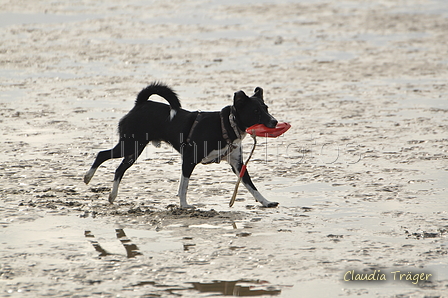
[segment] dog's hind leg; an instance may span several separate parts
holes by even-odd
[[[113,203],[118,193],[118,188],[123,176],[127,169],[129,169],[135,162],[139,155],[140,155],[141,151],[136,154],[138,155],[134,154],[126,156],[116,170],[113,184],[113,188],[110,194],[108,199],[110,203]]]
[[[104,162],[110,159],[123,157],[124,155],[124,151],[120,141],[120,143],[116,145],[113,149],[107,150],[102,151],[98,153],[96,158],[94,162],[89,170],[84,176],[84,181],[87,185],[88,184],[94,175],[98,167]]]
[[[113,203],[118,193],[118,188],[125,171],[133,165],[135,161],[135,155],[129,155],[131,156],[126,156],[116,170],[113,184],[113,188],[110,194],[108,199],[110,203]]]

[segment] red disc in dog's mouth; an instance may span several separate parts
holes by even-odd
[[[252,135],[255,134],[256,136],[263,137],[270,137],[274,138],[279,136],[286,132],[291,126],[289,123],[284,122],[282,123],[278,123],[276,127],[274,128],[269,128],[262,124],[257,124],[250,127],[246,129],[246,132]]]

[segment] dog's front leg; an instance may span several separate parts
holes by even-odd
[[[196,164],[184,161],[183,160],[182,170],[182,174],[180,179],[178,195],[180,200],[180,204],[181,208],[194,208],[194,206],[188,204],[186,198],[188,186],[192,171],[193,171]]]
[[[189,182],[189,178],[185,177],[182,173],[180,180],[178,194],[180,200],[180,204],[181,208],[193,208],[193,206],[188,204],[186,198],[187,191]]]
[[[250,192],[257,202],[261,203],[265,207],[274,207],[278,206],[278,202],[273,202],[269,201],[261,195],[261,194],[256,188],[251,179],[247,169],[246,170],[242,178],[242,182],[246,189]],[[229,158],[229,162],[232,167],[233,172],[238,176],[240,172],[243,165],[242,154],[241,146],[233,150]]]

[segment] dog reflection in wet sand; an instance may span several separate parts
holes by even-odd
[[[117,239],[119,239],[126,251],[128,259],[129,258],[133,258],[141,254],[137,245],[133,244],[131,240],[127,237],[123,229],[116,229],[116,235]],[[110,256],[108,255],[113,255],[113,254],[104,249],[95,238],[91,231],[88,230],[84,232],[85,237],[89,239],[90,242],[97,252],[99,252],[99,257]]]
[[[187,189],[192,172],[197,164],[219,163],[223,159],[227,160],[231,166],[234,173],[238,175],[243,165],[241,142],[246,135],[245,129],[256,124],[262,124],[269,128],[275,128],[278,121],[268,113],[268,108],[263,99],[263,90],[259,87],[255,88],[254,94],[250,97],[240,90],[234,94],[233,105],[224,107],[221,111],[211,112],[204,112],[198,111],[192,112],[181,109],[181,105],[175,92],[166,85],[159,83],[152,83],[138,94],[135,105],[131,111],[120,120],[118,129],[120,138],[118,144],[112,149],[99,152],[91,168],[84,176],[84,182],[88,184],[99,166],[104,162],[113,158],[123,158],[122,162],[116,170],[112,190],[109,196],[109,202],[113,203],[117,196],[120,182],[126,170],[131,167],[150,141],[158,147],[163,140],[173,146],[182,156],[182,173],[180,181],[178,194],[181,208],[193,207],[187,203]],[[269,201],[261,195],[251,180],[247,169],[242,179],[242,183],[259,203],[266,207],[276,207],[279,203]],[[150,96],[155,94],[160,96],[168,101],[169,105],[148,100]]]
[[[194,289],[200,292],[205,293],[221,293],[225,295],[242,296],[262,296],[267,295],[271,296],[280,294],[281,290],[269,288],[265,289],[261,287],[266,287],[268,283],[267,281],[257,280],[238,280],[236,281],[215,281],[211,283],[205,283],[193,282],[192,284]]]

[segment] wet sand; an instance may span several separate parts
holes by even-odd
[[[379,1],[372,3],[356,1],[282,1],[274,4],[267,1],[160,1],[146,2],[113,0],[106,2],[75,2],[17,1],[0,3],[0,74],[0,125],[2,137],[0,163],[0,297],[79,297],[204,297],[214,295],[299,297],[328,297],[328,293],[344,297],[445,297],[448,285],[448,216],[447,211],[448,151],[448,10],[444,1]],[[110,205],[107,200],[118,159],[103,164],[87,187],[82,178],[98,151],[114,147],[118,120],[132,107],[136,93],[155,79],[171,85],[180,96],[184,108],[191,110],[218,110],[231,103],[233,92],[243,89],[250,94],[257,85],[263,88],[271,112],[278,120],[291,122],[292,128],[279,139],[261,140],[248,169],[263,196],[281,204],[276,209],[261,208],[242,188],[233,208],[227,207],[236,181],[227,164],[198,166],[192,176],[188,200],[197,207],[196,211],[178,209],[177,187],[180,174],[180,157],[167,145],[157,148],[149,146],[135,165],[125,175],[115,205]],[[252,140],[244,140],[245,152],[250,151]],[[356,281],[364,276],[379,280]]]

